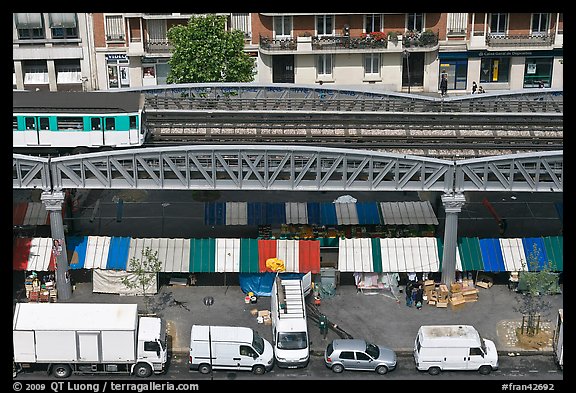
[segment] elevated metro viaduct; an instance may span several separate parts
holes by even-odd
[[[299,146],[188,145],[180,147],[147,148],[95,153],[49,158],[13,154],[13,189],[43,189],[41,198],[50,214],[52,238],[64,243],[64,230],[61,212],[65,188],[94,189],[223,190],[335,191],[440,191],[446,215],[442,264],[442,282],[449,285],[455,280],[458,216],[465,202],[464,193],[478,191],[499,192],[563,192],[563,151],[517,154],[452,161],[423,157],[351,149]],[[58,296],[65,300],[71,297],[71,286],[68,274],[68,263],[65,253],[59,253],[56,260],[58,268],[56,272]]]

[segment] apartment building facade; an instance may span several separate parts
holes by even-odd
[[[559,13],[350,13],[343,14],[301,13],[228,13],[228,28],[244,31],[245,51],[255,59],[255,83],[274,83],[319,84],[329,86],[372,86],[396,92],[437,92],[441,73],[448,73],[449,92],[470,92],[473,81],[487,90],[508,90],[544,87],[563,88],[563,15]],[[192,14],[168,13],[155,14],[145,13],[35,14],[14,14],[13,46],[14,50],[13,86],[18,89],[59,90],[101,90],[166,84],[171,49],[166,33],[173,25],[186,24]]]

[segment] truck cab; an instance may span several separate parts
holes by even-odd
[[[138,363],[133,371],[136,375],[144,377],[148,376],[153,372],[158,374],[164,372],[164,367],[167,361],[167,354],[166,331],[165,323],[161,318],[145,317],[141,317],[138,330],[137,357]],[[141,364],[148,364],[150,368],[144,366]],[[139,363],[143,366],[138,367]]]

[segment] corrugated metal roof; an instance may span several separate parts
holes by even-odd
[[[355,225],[359,224],[358,215],[356,208],[356,203],[334,203],[335,212],[336,212],[337,221],[338,225]]]
[[[89,236],[88,239],[86,251],[86,255],[84,263],[84,268],[93,269],[98,268],[102,269],[106,269],[110,244],[110,237],[104,236]]]
[[[439,224],[435,214],[429,201],[409,201],[405,202],[380,202],[380,206],[382,215],[382,220],[385,225],[409,225],[418,224],[437,225]]]
[[[220,273],[227,272],[240,272],[240,239],[231,239],[217,238],[215,244],[216,250],[215,271]]]
[[[372,225],[370,224],[376,225],[381,224],[380,215],[378,208],[378,204],[375,202],[357,202],[356,207],[358,218],[359,224],[368,225]]]
[[[308,224],[307,203],[303,202],[285,202],[286,216],[286,224]]]
[[[493,272],[499,272],[506,271],[503,258],[501,249],[499,239],[489,238],[487,239],[480,239],[479,241],[482,254],[482,258],[484,267],[484,271]]]
[[[247,202],[226,202],[225,210],[226,218],[226,225],[247,225],[248,221],[248,211]]]
[[[524,251],[523,243],[521,238],[502,238],[504,239],[499,239],[505,268],[505,271],[524,271],[528,270],[526,263],[526,257]]]

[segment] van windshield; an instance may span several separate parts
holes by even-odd
[[[259,336],[259,335],[255,330],[252,343],[252,347],[258,352],[258,354],[262,355],[264,351],[264,342],[263,338]]]
[[[293,332],[289,333],[278,333],[277,347],[280,349],[303,349],[307,348],[308,343],[307,342],[307,336],[306,332]]]

